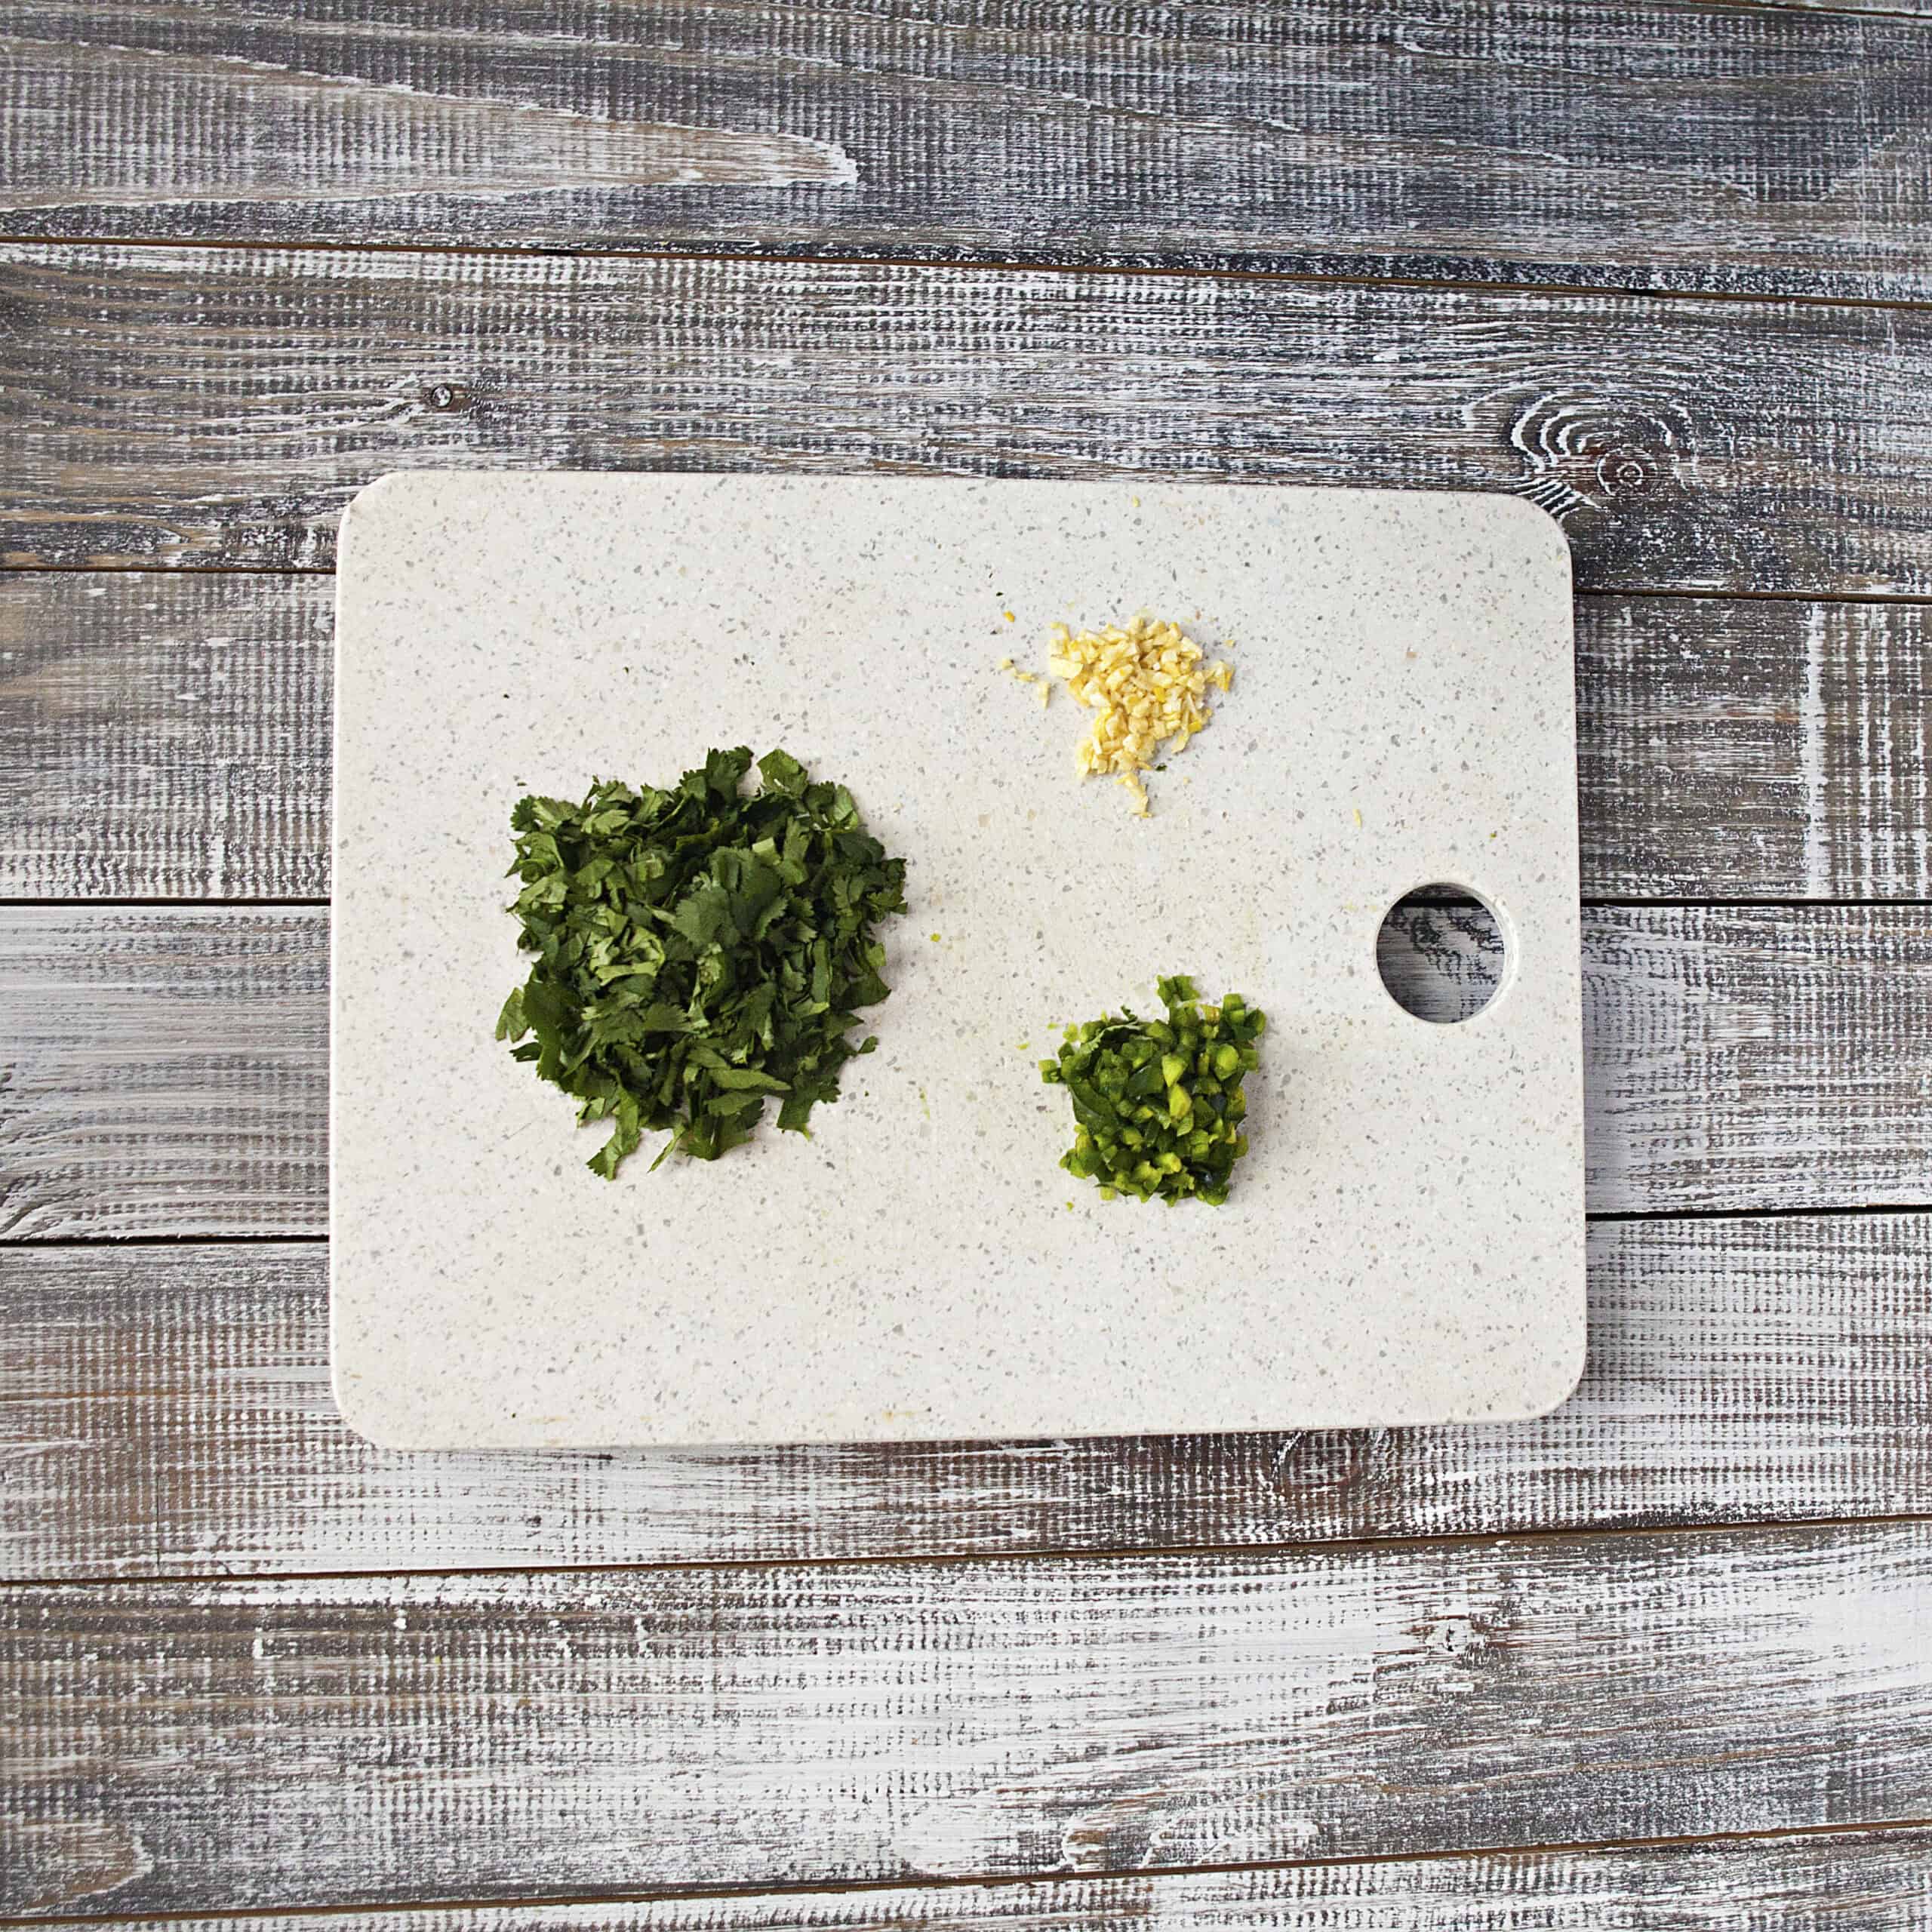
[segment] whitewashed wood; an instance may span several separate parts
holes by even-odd
[[[0,213],[23,226],[85,206],[131,212],[215,202],[263,211],[361,197],[380,204],[421,197],[494,202],[563,189],[847,186],[857,178],[851,159],[835,146],[783,133],[659,122],[643,114],[616,119],[521,101],[452,99],[447,93],[328,75],[232,56],[178,53],[121,43],[118,33],[137,10],[52,6],[14,9],[9,26],[102,35],[100,41],[8,35],[0,44],[0,69],[19,103],[8,118],[25,166],[0,192]],[[454,35],[439,55],[454,69]]]
[[[0,1574],[13,1580],[280,1573],[1244,1546],[1293,1540],[1906,1514],[1932,1505],[1932,1218],[1915,1214],[1598,1224],[1591,1232],[1589,1360],[1580,1393],[1551,1417],[1497,1428],[565,1456],[398,1454],[376,1450],[343,1427],[328,1389],[325,1252],[318,1244],[54,1248],[8,1253],[0,1306]]]
[[[1736,1932],[1746,1921],[1783,1932],[1920,1932],[1932,1915],[1932,1832],[1878,1830],[1595,1850],[1098,1878],[1078,1878],[678,1900],[352,1911],[336,1918],[346,1932],[1091,1932],[1131,1926],[1145,1932]],[[287,1916],[129,1922],[131,1932],[177,1924],[189,1932],[306,1932],[312,1918]]]
[[[0,1235],[15,1238],[319,1233],[325,1230],[326,915],[303,909],[110,909],[51,906],[0,910]],[[1932,912],[1921,907],[1586,908],[1583,928],[1589,1206],[1601,1212],[1909,1206],[1932,1199],[1932,1085],[1925,1077],[1926,1041],[1932,1036]],[[1414,970],[1432,970],[1424,945]]]
[[[742,1850],[741,1863],[825,1855],[1008,1869],[1923,1814],[1925,1544],[1896,1531],[973,1569],[33,1592],[0,1647],[1,1777],[31,1794],[0,1808],[0,1886],[13,1909],[525,1890],[564,1864],[600,1888],[646,1866],[688,1883],[693,1861]],[[1520,480],[1548,422],[1608,422],[1629,462],[1611,461],[1600,512],[1573,507],[1572,532],[1596,519],[1581,560],[1595,582],[1924,589],[1923,349],[1911,320],[1864,334],[1780,313],[1732,382],[1738,337],[1663,324],[1666,309],[1616,304],[1547,324],[1536,308],[1335,306],[1326,365],[1280,368],[1228,353],[1243,337],[1313,339],[1273,310],[1207,328],[1205,403],[1184,316],[1026,331],[983,279],[968,328],[937,336],[906,289],[832,280],[803,306],[864,307],[872,336],[768,332],[795,285],[743,272],[683,291],[673,271],[585,286],[550,269],[531,285],[472,263],[439,266],[427,292],[392,281],[386,306],[366,261],[249,312],[186,291],[179,277],[138,287],[131,257],[60,315],[0,280],[1,404],[23,561],[315,560],[333,503],[381,466],[479,438],[488,460],[597,459],[601,412],[626,460],[1237,467],[1377,480]],[[338,1432],[314,1375],[316,1303],[303,1319],[232,1331],[234,1285],[117,1280],[211,1325],[168,1329],[128,1312],[92,1336],[76,1296],[37,1277],[28,1301],[60,1292],[66,1316],[12,1321],[21,1270],[70,1258],[1,1255],[9,1391],[23,1385],[35,1421],[8,1418],[0,1517],[82,1442],[131,1571],[194,1544],[189,1567],[249,1561],[254,1521],[307,1562],[303,1526],[329,1520],[343,1555],[426,1562],[437,1539],[525,1561],[605,1561],[635,1513],[778,1553],[814,1532],[856,1549],[902,1517],[924,1530],[1251,1522],[1257,1535],[1382,1533],[1419,1503],[1463,1521],[1506,1497],[1552,1522],[1924,1506],[1916,1411],[1925,1387],[1919,1217],[1849,1223],[1890,1237],[1836,1275],[1829,1260],[1726,1255],[1720,1280],[1746,1336],[1712,1366],[1694,1352],[1712,1331],[1702,1303],[1644,1303],[1614,1414],[1547,1446],[1531,1467],[1432,1459],[1458,1447],[1386,1438],[1026,1447],[937,1454],[915,1474],[876,1461],[504,1473],[493,1491],[478,1472],[372,1467]],[[1924,94],[1875,42],[1823,33],[1780,71],[1740,58],[1716,8],[1651,9],[1668,61],[1694,37],[1704,69],[1647,88],[1562,60],[1521,58],[1527,37],[1574,54],[1550,10],[1458,8],[1448,50],[1401,46],[1383,85],[1354,96],[1400,124],[1310,145],[1284,218],[1265,195],[1231,216],[1189,200],[1186,171],[1231,138],[1212,117],[1118,117],[1105,91],[1124,65],[1144,87],[1199,75],[1166,15],[1149,55],[1124,36],[1030,14],[900,33],[855,17],[786,15],[823,36],[873,33],[872,72],[828,63],[828,85],[940,96],[926,72],[874,77],[968,45],[974,71],[948,72],[934,119],[881,109],[866,136],[1008,174],[1010,251],[1118,259],[1133,221],[1276,265],[1893,293],[1925,269]],[[935,255],[978,247],[958,213],[973,184],[927,167],[959,195],[917,225],[881,218],[875,240],[834,232],[866,195],[902,195],[900,183],[697,190],[594,184],[690,155],[758,171],[837,171],[863,150],[749,124],[682,143],[640,126],[640,92],[605,128],[540,89],[600,85],[574,19],[548,9],[451,53],[458,24],[411,21],[386,37],[414,72],[419,100],[338,60],[226,72],[194,48],[158,59],[137,49],[145,33],[180,48],[202,29],[186,8],[100,10],[33,72],[63,72],[61,140],[10,95],[0,177],[105,160],[125,169],[118,205],[82,211],[88,232],[341,235],[449,214],[453,238],[579,240],[597,209],[697,232],[725,196],[743,232],[796,223],[813,247]],[[1932,1911],[1917,1838],[1461,1861],[554,1915],[729,1923],[1917,1925]],[[302,1011],[319,996],[315,935],[242,941],[264,961],[212,961],[193,948],[112,940],[71,1085],[88,1145],[65,1173],[90,1201],[125,1156],[165,1212],[220,1217],[239,1155],[244,1196],[288,1225],[315,1201],[312,1154],[300,1149],[320,1042]],[[1648,741],[1666,763],[1632,842],[1605,835],[1605,860],[1660,879],[1706,839],[1706,880],[1765,875],[1811,892],[1923,891],[1916,639],[1884,660],[1897,703],[1860,707],[1858,750],[1835,764],[1823,671],[1799,690],[1718,694],[1722,753],[1687,721],[1708,687],[1672,685],[1660,663],[1630,694],[1667,709]],[[111,761],[90,792],[78,748],[50,801],[22,801],[31,881],[13,889],[306,894],[318,794],[288,768],[320,744],[257,733],[276,707],[232,709],[212,650],[203,705],[72,716]],[[1904,1132],[1924,1142],[1908,1081],[1924,1033],[1911,988],[1877,1011],[1890,1071],[1851,1059],[1827,1074],[1817,1120],[1774,1109],[1764,1041],[1706,1038],[1684,1049],[1641,1025],[1650,1079],[1715,1073],[1720,1100],[1840,1140]],[[1838,978],[1756,931],[1710,1021],[1829,1041]],[[1034,125],[983,95],[979,69],[1075,38],[1088,98]],[[710,392],[681,366],[746,358],[781,394],[798,355],[832,426]],[[715,48],[693,45],[672,91],[795,101],[817,81],[808,59],[761,98]],[[369,6],[336,25],[227,14],[210,31],[321,42],[331,54],[381,46]],[[1721,141],[1675,172],[1650,143],[1698,127],[1752,143],[1728,173],[1751,211],[1734,220],[1712,177],[1727,174]],[[0,1100],[0,1173],[48,1160],[48,1115]],[[572,185],[496,202],[479,191],[486,148],[529,172],[561,157]],[[1635,10],[1565,10],[1587,45],[1648,57]],[[1311,69],[1228,53],[1297,106],[1350,94]],[[1787,1140],[1666,1155],[1791,1177]],[[1529,373],[1525,416],[1504,422],[1463,371]],[[1703,995],[1700,964],[1660,965],[1656,934],[1620,946],[1638,973]],[[635,310],[718,317],[697,343],[663,331],[639,353]],[[1151,185],[1140,210],[1081,205],[1068,182]],[[654,437],[657,391],[680,396],[699,428],[685,445]],[[1152,431],[1124,431],[1106,358],[1128,352],[1131,399]],[[1375,389],[1364,448],[1320,426]],[[1318,427],[1241,420],[1243,386]],[[1395,233],[1364,174],[1435,226]],[[36,720],[70,694],[43,658],[32,674]],[[175,1016],[144,1067],[128,1050],[143,1017]],[[1588,491],[1595,453],[1565,442],[1557,467]],[[1471,99],[1447,161],[1417,152]],[[164,745],[158,780],[131,768],[140,734]],[[1716,409],[1672,415],[1678,392],[1709,380]],[[151,688],[186,660],[137,658],[128,675]],[[1727,854],[1723,774],[1746,771]],[[326,340],[361,338],[377,388]],[[103,823],[69,841],[57,822],[91,804]],[[248,1307],[286,1296],[279,1272],[248,1287]],[[961,376],[974,343],[998,365],[986,384]],[[72,1386],[40,1380],[57,1334]],[[1011,285],[1021,304],[1051,305],[1043,278]],[[1676,781],[1674,745],[1712,759]],[[157,973],[177,975],[162,1015],[149,1003]],[[72,210],[17,210],[44,233]],[[1604,1241],[1649,1240],[1652,1229],[1599,1229]],[[331,205],[332,182],[354,177],[353,197]]]
[[[1932,897],[1932,609],[1924,605],[1589,598],[1578,604],[1579,778],[1585,891],[1604,896],[1740,898]]]
[[[63,573],[0,579],[0,894],[23,897],[321,897],[328,891],[331,583],[321,578]]]
[[[1438,1544],[1223,1555],[17,1589],[0,1598],[13,1723],[0,1777],[0,1908],[195,1911],[960,1875],[1088,1872],[1638,1839],[1918,1820],[1932,1770],[1932,1524]]]
[[[17,908],[0,913],[0,1238],[43,1235],[316,1231],[325,1217],[327,1044],[325,916],[310,911],[82,912]]]
[[[233,250],[33,248],[0,247],[0,428],[12,459],[0,561],[19,565],[324,565],[343,503],[374,475],[402,466],[687,467],[1210,478],[1519,490],[1563,518],[1582,587],[1932,593],[1932,497],[1923,487],[1924,445],[1932,426],[1932,310],[1322,286],[1257,279],[854,266]]]
[[[1848,1207],[1920,1202],[1932,1183],[1932,1083],[1927,1080],[1928,1040],[1932,1040],[1932,914],[1924,909],[1600,907],[1587,914],[1584,943],[1589,1200],[1598,1209]]]
[[[0,894],[26,897],[321,897],[328,894],[331,583],[319,577],[219,574],[58,573],[0,577]],[[1932,897],[1931,613],[1921,605],[1594,596],[1577,604],[1580,786],[1584,890],[1596,896],[1745,898]]]
[[[478,0],[442,14],[386,0],[328,10],[280,3],[165,8],[80,0],[13,0],[4,17],[11,106],[0,132],[0,220],[13,233],[808,252],[1175,263],[1441,278],[1921,297],[1932,287],[1927,74],[1912,23],[1824,13],[1549,0],[1306,0],[1292,8],[1041,8],[1006,0],[955,14],[896,0],[855,11],[811,4],[577,11],[523,0]]]

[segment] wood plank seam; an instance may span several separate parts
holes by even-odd
[[[1909,1528],[1932,1524],[1932,1506],[1925,1509],[1855,1515],[1826,1515],[1679,1521],[1665,1526],[1642,1523],[1513,1527],[1493,1531],[1322,1537],[1302,1536],[1250,1542],[1013,1546],[989,1551],[883,1552],[875,1554],[750,1556],[565,1562],[549,1561],[291,1571],[270,1568],[0,1576],[0,1600],[24,1592],[89,1592],[112,1588],[188,1589],[256,1583],[401,1584],[418,1581],[633,1576],[641,1578],[786,1573],[807,1567],[816,1574],[908,1569],[943,1571],[997,1564],[1110,1563],[1162,1558],[1240,1559],[1511,1548],[1656,1540],[1663,1531],[1684,1540],[1786,1533]],[[560,1455],[605,1453],[562,1451]]]
[[[94,234],[0,232],[0,248],[26,251],[110,248],[158,251],[395,257],[515,262],[534,259],[683,266],[801,268],[850,267],[966,275],[1000,273],[1263,284],[1321,289],[1630,300],[1914,313],[1932,312],[1932,297],[1674,287],[1665,283],[1418,276],[1377,273],[1366,267],[1334,272],[1296,270],[1177,253],[1158,258],[1088,260],[1016,251],[992,254],[959,251],[924,254],[832,246],[804,250],[734,250],[700,247],[557,246],[300,240]],[[1647,592],[1634,586],[1623,595],[1750,595],[1664,589]],[[1709,0],[1745,8],[1783,3],[1783,0]],[[260,567],[254,574],[297,574],[301,566]],[[0,573],[42,567],[0,563]],[[228,564],[220,568],[242,574],[249,567]],[[81,565],[43,567],[85,569],[99,567]],[[1804,11],[1801,0],[1792,0],[1792,11]],[[332,574],[323,566],[303,574]]]
[[[1583,585],[1572,587],[1576,602],[1675,601],[1724,605],[1758,603],[1891,607],[1932,606],[1932,594],[1918,592],[1739,589],[1644,586],[1604,587]],[[0,586],[13,580],[23,583],[59,578],[130,583],[148,577],[163,583],[179,580],[184,573],[172,566],[102,565],[84,562],[17,563],[0,562]],[[321,565],[271,565],[255,566],[228,562],[198,566],[193,574],[197,580],[217,585],[228,579],[332,582],[337,574],[333,561]]]
[[[1234,1862],[1219,1861],[1031,1873],[997,1872],[825,1883],[808,1882],[532,1894],[508,1900],[490,1895],[430,1897],[402,1903],[352,1900],[321,1906],[104,1913],[76,1918],[0,1913],[0,1928],[50,1928],[125,1926],[304,1924],[355,1915],[394,1916],[407,1924],[429,1913],[457,1912],[509,1921],[515,1914],[584,1907],[611,1912],[629,1906],[850,1899],[869,1900],[917,1894],[1101,1889],[1151,1881],[1407,1868],[1508,1866],[1592,1854],[1644,1854],[1666,1850],[1763,1848],[1806,1844],[1845,1844],[1932,1833],[1932,1815],[1845,1826],[1833,1824],[1641,1838],[1556,1840],[1500,1847],[1408,1851]]]

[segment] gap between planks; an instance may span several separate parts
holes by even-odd
[[[1801,911],[1881,908],[1904,909],[1932,908],[1932,897],[1887,895],[1804,897],[1715,894],[1698,896],[1583,894],[1577,903],[1587,909],[1666,908],[1688,910],[1740,909]],[[330,910],[334,904],[331,898],[309,896],[211,897],[96,895],[79,893],[58,895],[0,896],[0,910],[57,910],[80,907],[94,910]],[[1425,902],[1439,909],[1473,907],[1481,902],[1472,899],[1441,897]]]
[[[1647,283],[1384,275],[1364,268],[1343,272],[1284,269],[1203,256],[1121,257],[1084,262],[1018,250],[989,254],[962,250],[921,255],[835,245],[810,251],[595,245],[583,248],[370,241],[180,237],[109,234],[0,234],[0,248],[29,250],[93,249],[390,257],[807,269],[847,266],[943,274],[1014,274],[1235,281],[1342,289],[1580,300],[1626,299],[1738,306],[1932,312],[1932,297],[1871,297],[1798,291],[1678,288]],[[1759,0],[1734,0],[1738,7],[1754,8]],[[1924,17],[1851,15],[1850,18]]]
[[[860,1573],[896,1568],[942,1571],[989,1567],[1182,1561],[1254,1560],[1583,1543],[1611,1544],[1668,1536],[1694,1540],[1917,1527],[1932,1521],[1932,1509],[1875,1515],[1747,1518],[1656,1524],[1558,1524],[1549,1527],[1232,1542],[997,1548],[984,1549],[587,1561],[318,1570],[236,1568],[173,1572],[0,1576],[0,1601],[26,1591],[84,1594],[104,1589],[218,1589],[257,1583],[291,1586],[527,1577],[754,1574],[803,1570]],[[536,1453],[583,1457],[614,1452],[565,1451]]]
[[[1784,590],[1639,586],[1630,588],[1573,586],[1572,598],[1577,601],[1662,600],[1727,603],[1792,603],[1884,606],[1932,606],[1932,594],[1914,592]],[[229,577],[332,580],[337,574],[334,565],[249,565],[228,563],[186,567],[106,566],[89,563],[36,563],[0,562],[0,581],[60,577],[92,577],[124,583],[149,577],[162,582],[177,581],[187,575],[213,582]],[[650,475],[650,470],[612,473]]]
[[[1586,1225],[1672,1224],[1768,1220],[1830,1221],[1915,1215],[1932,1211],[1932,1199],[1904,1199],[1890,1201],[1839,1204],[1585,1211]],[[118,1253],[147,1248],[172,1251],[198,1248],[219,1250],[236,1247],[303,1245],[326,1247],[330,1238],[324,1231],[280,1232],[156,1232],[122,1235],[111,1234],[30,1236],[0,1234],[0,1251],[33,1254],[55,1250],[103,1250]],[[66,901],[59,903],[93,909],[100,901]],[[168,902],[198,906],[201,902]]]
[[[1418,1867],[1522,1866],[1537,1860],[1732,1847],[1767,1849],[1787,1844],[1859,1844],[1932,1832],[1932,1816],[1849,1825],[1831,1824],[1638,1838],[1563,1840],[1493,1848],[1442,1849],[1275,1860],[1024,1873],[940,1874],[918,1878],[629,1890],[607,1893],[568,1891],[515,1897],[460,1895],[404,1901],[352,1901],[272,1909],[240,1907],[66,1916],[0,1915],[0,1927],[20,1928],[263,1924],[461,1912],[478,1918],[576,1909],[613,1912],[627,1906],[909,1897],[932,1892],[1103,1890],[1140,1882]]]

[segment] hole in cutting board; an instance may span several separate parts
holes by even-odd
[[[1491,907],[1464,888],[1438,882],[1417,888],[1397,902],[1383,921],[1377,943],[1377,967],[1383,985],[1396,1003],[1416,1017],[1435,1023],[1457,1023],[1472,1018],[1489,1004],[1501,985],[1506,963],[1506,947],[1500,921]]]

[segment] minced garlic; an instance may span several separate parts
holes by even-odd
[[[1148,816],[1148,796],[1140,774],[1154,766],[1164,746],[1168,758],[1177,755],[1210,721],[1205,697],[1211,687],[1225,693],[1231,688],[1232,672],[1224,663],[1204,663],[1201,650],[1174,624],[1141,614],[1122,626],[1075,634],[1064,624],[1053,625],[1051,672],[1063,681],[1076,700],[1098,715],[1075,751],[1076,768],[1081,774],[1110,774],[1134,796],[1136,815]]]

